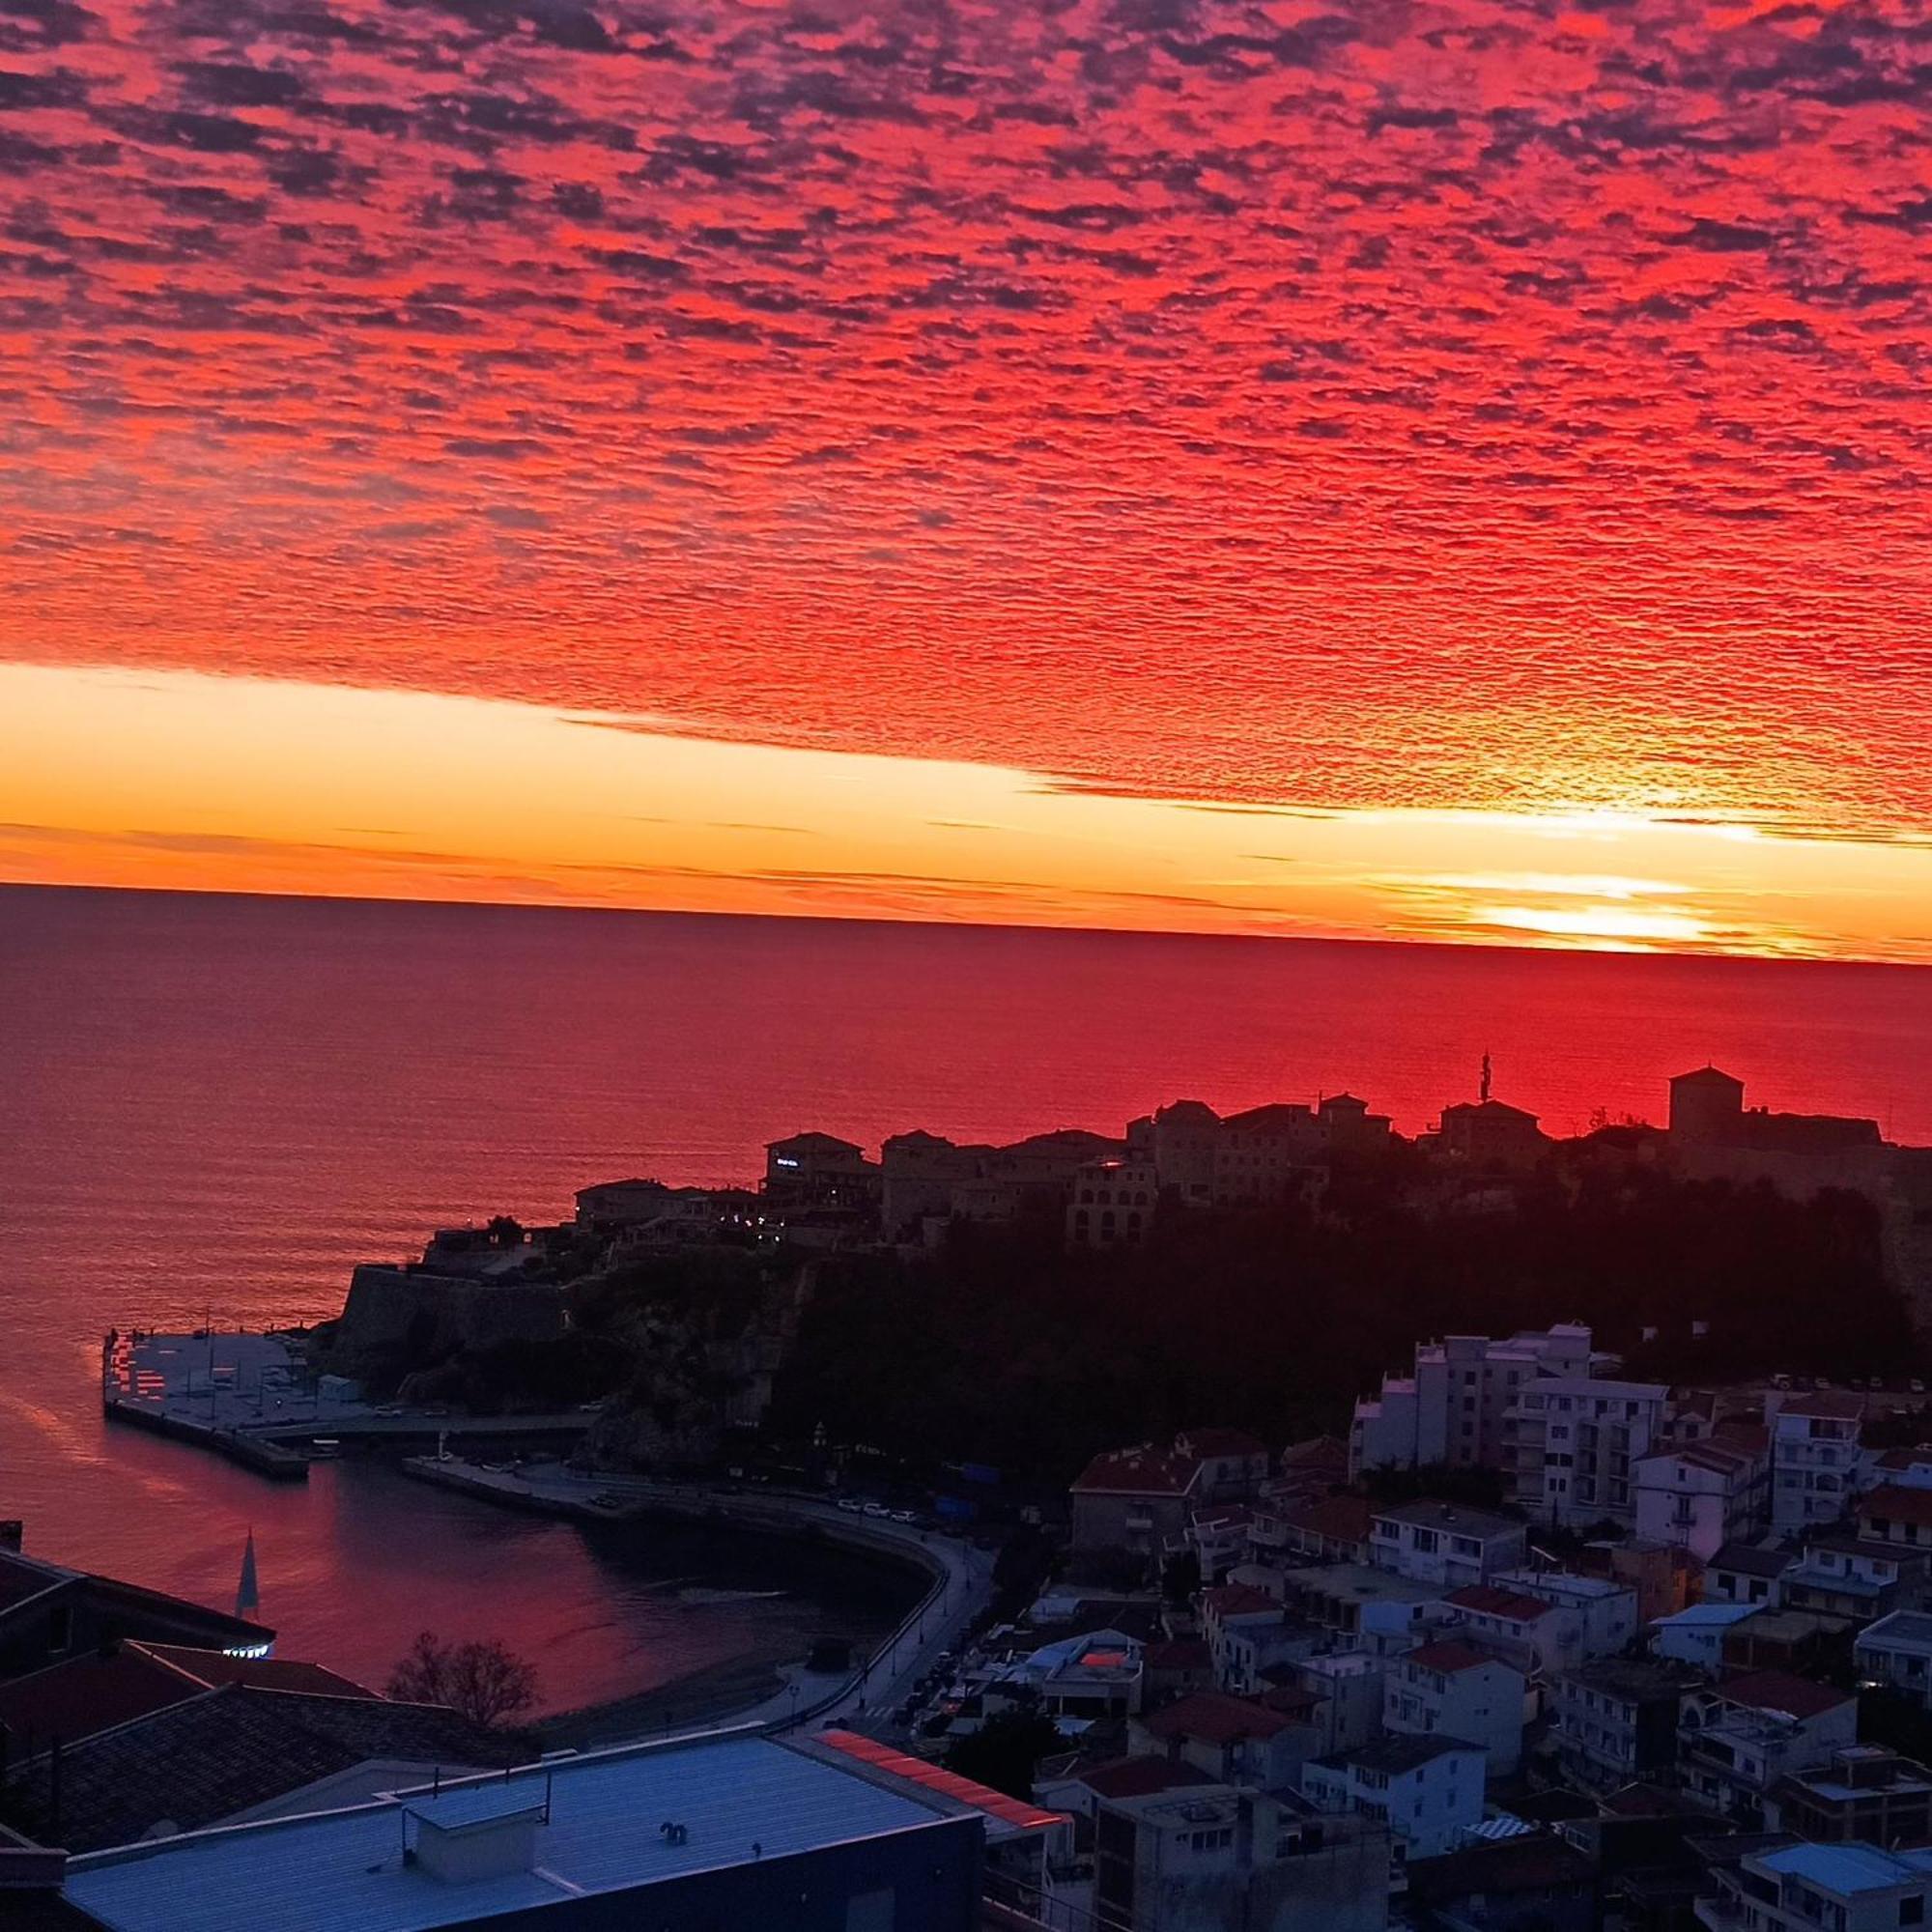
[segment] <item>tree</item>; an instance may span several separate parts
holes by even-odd
[[[386,1695],[402,1701],[442,1704],[485,1728],[496,1727],[527,1711],[536,1701],[535,1668],[496,1640],[444,1643],[433,1633],[424,1631],[393,1671],[386,1687]]]
[[[1053,1720],[1035,1705],[1021,1705],[987,1719],[977,1732],[961,1737],[947,1750],[947,1769],[1016,1799],[1031,1800],[1036,1770],[1039,1759],[1060,1747],[1061,1741]]]
[[[1170,1605],[1186,1605],[1201,1589],[1204,1579],[1198,1552],[1190,1548],[1178,1552],[1166,1561],[1162,1574],[1163,1596]]]

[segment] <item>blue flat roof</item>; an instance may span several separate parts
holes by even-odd
[[[1799,1877],[1842,1895],[1917,1884],[1932,1874],[1932,1850],[1890,1853],[1870,1844],[1856,1841],[1837,1844],[1803,1843],[1764,1855],[1759,1861],[1771,1871]]]
[[[439,1926],[597,1893],[636,1889],[703,1871],[953,1822],[944,1812],[753,1732],[737,1732],[561,1760],[485,1779],[448,1784],[433,1799],[426,1788],[345,1810],[213,1830],[75,1859],[68,1866],[67,1897],[119,1932],[208,1932],[214,1926],[246,1926],[250,1932],[314,1932],[321,1899],[330,1932],[429,1932]],[[402,1857],[408,1811],[468,1823],[542,1803],[549,1782],[552,1822],[538,1827],[534,1869],[458,1884],[437,1878]],[[685,1827],[677,1842],[660,1830],[668,1821]]]

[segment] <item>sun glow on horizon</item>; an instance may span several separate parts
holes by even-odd
[[[1065,790],[1003,766],[763,746],[680,734],[665,722],[417,693],[199,673],[0,665],[0,706],[16,741],[0,776],[0,874],[14,881],[919,920],[1932,962],[1932,851],[1914,845],[1733,836],[1736,829],[1605,812],[1202,810],[1198,802]],[[1575,870],[1551,861],[1574,846]]]

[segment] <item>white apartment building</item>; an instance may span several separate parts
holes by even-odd
[[[1158,1193],[1156,1171],[1151,1162],[1108,1157],[1085,1163],[1075,1171],[1065,1218],[1068,1246],[1104,1248],[1140,1243],[1151,1222]]]
[[[1484,1582],[1500,1571],[1520,1566],[1527,1554],[1527,1531],[1521,1522],[1485,1511],[1425,1499],[1377,1510],[1372,1516],[1369,1544],[1371,1561],[1375,1566],[1412,1580],[1456,1588]]]
[[[1521,1387],[1542,1376],[1589,1378],[1594,1363],[1591,1329],[1579,1324],[1556,1324],[1547,1331],[1524,1331],[1501,1341],[1478,1336],[1452,1336],[1417,1346],[1410,1376],[1385,1376],[1378,1396],[1357,1399],[1351,1427],[1350,1472],[1352,1481],[1366,1468],[1447,1463],[1461,1466],[1513,1466],[1508,1422]]]
[[[1693,1801],[1748,1832],[1765,1829],[1768,1799],[1784,1776],[1829,1764],[1836,1753],[1857,1744],[1858,1707],[1854,1694],[1776,1671],[1760,1671],[1739,1677],[1685,1699],[1679,1732],[1679,1786]]]
[[[1662,1385],[1566,1377],[1544,1378],[1521,1388],[1515,1413],[1516,1494],[1520,1505],[1542,1519],[1564,1526],[1586,1526],[1605,1520],[1631,1525],[1636,1513],[1634,1463],[1651,1452],[1662,1436],[1668,1401],[1668,1390]]]
[[[1859,1492],[1874,1480],[1875,1459],[1860,1441],[1866,1400],[1849,1391],[1825,1390],[1810,1394],[1783,1395],[1774,1392],[1766,1397],[1767,1425],[1771,1437],[1772,1526],[1781,1535],[1836,1520],[1849,1512]]]
[[[1634,1526],[1638,1539],[1681,1547],[1708,1565],[1726,1543],[1747,1542],[1763,1533],[1770,1518],[1770,1448],[1743,1436],[1722,1435],[1639,1458],[1634,1464],[1635,1508]]]
[[[1366,1815],[1385,1822],[1398,1856],[1404,1860],[1435,1857],[1454,1849],[1484,1814],[1484,1752],[1472,1744],[1451,1738],[1397,1735],[1313,1761],[1302,1767],[1302,1791],[1321,1811]]]
[[[1388,1662],[1384,1681],[1383,1724],[1387,1731],[1398,1734],[1447,1737],[1482,1747],[1488,1777],[1513,1775],[1521,1763],[1526,1686],[1524,1673],[1451,1635],[1427,1644]]]
[[[1562,1632],[1562,1641],[1575,1655],[1565,1659],[1566,1668],[1577,1662],[1617,1656],[1629,1646],[1638,1629],[1638,1607],[1635,1590],[1610,1579],[1562,1571],[1526,1569],[1503,1574],[1493,1579],[1497,1587],[1539,1599],[1574,1616],[1574,1626]]]
[[[1839,1844],[1798,1843],[1783,1848],[1745,1854],[1734,1866],[1720,1863],[1712,1867],[1719,1889],[1716,1897],[1695,1901],[1697,1921],[1715,1932],[1735,1932],[1740,1926],[1762,1932],[1897,1932],[1897,1928],[1932,1922],[1932,1849],[1892,1852],[1856,1841]]]

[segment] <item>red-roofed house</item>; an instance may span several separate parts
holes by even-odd
[[[1154,1713],[1136,1718],[1129,1726],[1131,1748],[1162,1755],[1223,1781],[1278,1791],[1294,1785],[1300,1764],[1320,1749],[1318,1736],[1298,1714],[1271,1709],[1257,1701],[1216,1692],[1190,1695]]]
[[[1486,1754],[1486,1775],[1492,1778],[1511,1775],[1520,1769],[1526,1709],[1526,1682],[1522,1671],[1454,1635],[1433,1641],[1389,1662],[1384,1682],[1383,1723],[1389,1732],[1453,1738],[1480,1747]]]
[[[1858,1503],[1859,1533],[1863,1540],[1894,1543],[1914,1548],[1932,1548],[1932,1490],[1888,1482],[1868,1492]]]
[[[131,1642],[110,1644],[0,1685],[0,1726],[13,1755],[25,1755],[59,1739],[64,1747],[230,1683],[336,1696],[373,1697],[375,1693],[321,1666],[293,1661],[238,1658],[214,1651]]]
[[[1289,1629],[1283,1605],[1261,1589],[1247,1583],[1230,1583],[1204,1590],[1201,1599],[1201,1626],[1209,1650],[1215,1682],[1226,1690],[1253,1690],[1259,1688],[1260,1672],[1285,1655],[1266,1642],[1268,1634]]]
[[[1070,1495],[1073,1555],[1077,1558],[1126,1557],[1151,1570],[1170,1546],[1179,1546],[1185,1533],[1200,1464],[1171,1450],[1151,1445],[1095,1455],[1073,1484]]]
[[[1269,1474],[1269,1457],[1264,1445],[1244,1432],[1223,1428],[1199,1428],[1180,1433],[1174,1441],[1175,1454],[1199,1464],[1192,1493],[1197,1503],[1253,1498]]]
[[[1306,1502],[1281,1513],[1276,1520],[1279,1547],[1288,1555],[1307,1561],[1368,1563],[1373,1505],[1364,1497],[1340,1493]],[[1258,1551],[1264,1547],[1257,1536]]]
[[[1470,1634],[1530,1674],[1548,1676],[1584,1660],[1583,1621],[1575,1611],[1506,1583],[1468,1586],[1450,1593],[1445,1601]]]
[[[1681,1785],[1692,1801],[1748,1832],[1765,1829],[1765,1796],[1787,1775],[1830,1763],[1834,1753],[1857,1743],[1858,1703],[1854,1694],[1777,1671],[1758,1671],[1735,1677],[1685,1699],[1679,1729]]]

